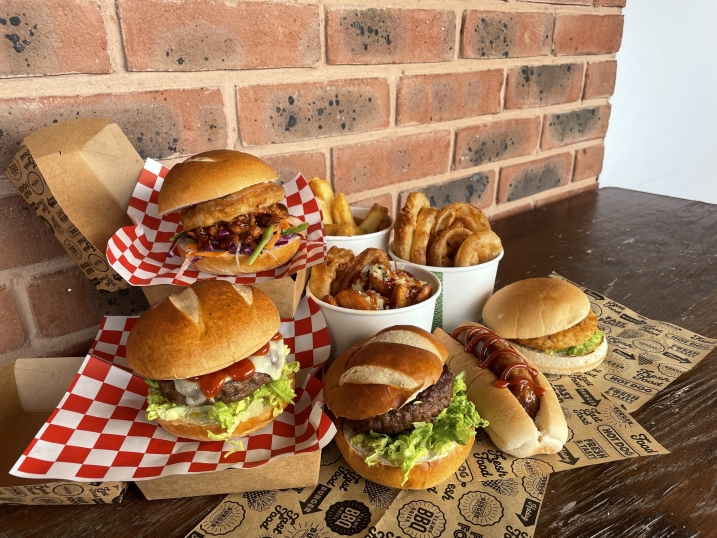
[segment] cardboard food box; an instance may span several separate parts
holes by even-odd
[[[267,294],[275,304],[282,319],[289,319],[294,317],[307,283],[310,269],[303,269],[293,275],[269,281],[257,282],[252,285]],[[145,286],[141,288],[148,301],[151,305],[170,295],[180,293],[185,289],[181,286],[167,285],[156,285],[152,286]]]
[[[14,365],[9,363],[0,368],[0,456],[0,504],[46,505],[51,504],[105,504],[121,502],[128,483],[112,481],[84,483],[69,481],[50,481],[26,479],[12,476],[8,472],[63,397],[84,359],[80,358],[38,358],[17,360]]]
[[[318,484],[321,459],[321,450],[307,453],[290,455],[254,468],[234,469],[190,475],[173,475],[153,480],[139,481],[135,483],[148,500],[176,498],[267,490],[310,487]]]
[[[77,119],[49,125],[29,135],[7,169],[6,174],[35,212],[47,222],[57,239],[98,290],[115,291],[129,286],[108,263],[105,254],[108,240],[119,228],[132,224],[127,214],[129,201],[144,163],[139,155],[117,125],[106,119]]]

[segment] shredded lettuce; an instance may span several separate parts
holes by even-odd
[[[586,355],[594,351],[600,344],[603,338],[604,334],[600,329],[597,329],[593,335],[587,340],[581,344],[574,346],[557,350],[546,350],[542,352],[549,355],[580,356]]]
[[[214,440],[227,440],[239,424],[248,417],[270,407],[274,407],[274,416],[278,416],[282,412],[281,403],[292,403],[296,394],[292,388],[289,376],[299,371],[300,365],[297,361],[284,364],[279,379],[263,385],[253,393],[242,400],[226,404],[219,401],[209,405],[193,407],[171,402],[164,398],[159,391],[155,380],[146,380],[151,387],[147,397],[148,405],[146,412],[146,418],[154,421],[157,417],[167,421],[172,421],[184,416],[196,414],[204,415],[220,424],[226,429],[226,433],[215,435],[208,431],[208,436]],[[289,351],[287,347],[287,356]]]
[[[364,446],[373,449],[373,453],[364,460],[370,467],[382,459],[402,468],[404,485],[407,480],[410,469],[422,460],[433,455],[443,456],[450,451],[453,442],[464,445],[470,442],[475,433],[475,428],[488,426],[488,422],[480,417],[476,411],[473,403],[468,400],[466,394],[465,371],[453,378],[453,396],[447,408],[440,413],[432,423],[418,422],[414,423],[414,430],[393,436],[372,432],[359,434],[350,440],[351,445]]]

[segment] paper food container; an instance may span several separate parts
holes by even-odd
[[[331,342],[331,359],[335,358],[348,348],[374,335],[381,330],[396,325],[414,325],[431,333],[434,322],[434,311],[442,293],[442,287],[438,278],[429,271],[418,266],[409,266],[403,263],[397,263],[398,269],[405,269],[413,274],[417,279],[430,283],[434,291],[433,295],[429,299],[413,306],[397,309],[377,311],[364,311],[345,308],[331,305],[320,300],[312,295],[309,288],[306,289],[307,296],[320,308],[326,322]]]
[[[48,225],[70,256],[99,290],[115,291],[130,286],[109,264],[105,254],[108,241],[117,229],[131,224],[127,211],[130,198],[144,162],[118,126],[107,119],[77,119],[49,125],[29,135],[7,169],[6,174],[31,207]]]
[[[148,385],[128,367],[125,355],[127,337],[138,317],[106,317],[87,357],[73,371],[76,375],[67,380],[54,412],[35,422],[26,440],[27,446],[10,470],[14,476],[46,480],[50,478],[86,482],[113,480],[143,482],[138,486],[150,499],[214,494],[315,485],[318,479],[321,448],[331,440],[336,430],[330,419],[323,411],[322,383],[317,377],[329,353],[329,336],[319,308],[305,299],[298,307],[296,319],[282,320],[279,329],[292,352],[287,360],[300,362],[301,368],[296,379],[296,399],[271,424],[249,436],[239,439],[243,447],[231,441],[200,442],[176,437],[157,424],[146,419],[146,400]]]
[[[121,502],[128,482],[118,481],[79,482],[21,478],[8,474],[14,463],[20,456],[63,397],[84,359],[80,358],[31,358],[17,360],[15,364],[7,363],[0,370],[0,466],[0,504],[46,505],[53,504],[108,504]]]
[[[253,284],[263,290],[275,302],[282,318],[290,318],[294,316],[306,282],[308,268],[325,260],[327,249],[319,205],[305,178],[300,174],[283,185],[286,197],[283,201],[291,215],[309,224],[306,239],[301,239],[301,245],[291,261],[278,268],[257,273],[232,276],[220,276],[199,271],[187,266],[183,257],[169,254],[173,235],[182,230],[178,211],[159,216],[157,205],[158,196],[169,169],[156,161],[148,158],[144,167],[135,179],[135,187],[129,202],[128,214],[133,224],[119,229],[107,243],[107,258],[114,269],[132,285],[150,288],[145,291],[149,303],[153,303],[178,291],[176,287],[189,286],[199,280],[226,280],[236,284]]]
[[[499,263],[504,254],[504,250],[496,259],[475,266],[463,267],[437,267],[414,264],[396,256],[393,251],[392,241],[387,252],[392,260],[405,264],[407,269],[412,272],[416,269],[422,269],[431,273],[440,280],[443,291],[436,304],[436,310],[435,321],[431,330],[437,328],[442,328],[445,332],[450,332],[457,328],[462,321],[477,321],[481,319],[483,306],[492,295]]]
[[[268,281],[258,282],[252,285],[261,290],[271,298],[276,306],[281,318],[294,318],[308,280],[308,270],[304,269],[290,276]],[[181,286],[169,285],[154,285],[141,288],[149,303],[151,305],[171,295],[180,293],[185,289]]]
[[[390,235],[394,222],[390,216],[386,216],[390,219],[390,224],[387,229],[374,233],[348,237],[342,236],[326,236],[326,243],[329,250],[333,245],[341,248],[350,249],[357,256],[368,248],[377,248],[385,251],[388,248]],[[351,207],[351,212],[353,216],[362,219],[366,217],[370,210],[369,208],[355,208]]]

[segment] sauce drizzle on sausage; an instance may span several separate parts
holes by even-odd
[[[465,350],[479,358],[479,367],[489,369],[498,377],[493,386],[500,388],[508,388],[518,399],[522,406],[529,415],[534,418],[539,408],[539,399],[547,390],[538,385],[535,380],[539,372],[528,364],[522,356],[506,341],[488,328],[477,326],[460,326],[450,335],[455,339],[464,344]]]

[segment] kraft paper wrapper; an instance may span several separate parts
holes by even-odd
[[[651,320],[608,298],[587,288],[571,282],[584,291],[590,301],[592,310],[598,318],[598,326],[605,333],[609,346],[609,351],[603,362],[598,368],[582,374],[566,376],[546,375],[553,385],[569,383],[568,379],[580,387],[599,395],[601,393],[628,412],[634,412],[681,375],[690,370],[710,353],[717,345],[717,340],[704,337],[666,322]],[[551,277],[570,282],[554,272]]]
[[[502,538],[506,536],[528,538],[533,536],[548,479],[548,475],[532,475],[528,477],[482,481],[463,467],[442,484],[425,491],[403,491],[379,485],[362,478],[351,470],[332,441],[323,451],[319,482],[315,487],[275,491],[258,491],[230,495],[186,536],[193,538],[220,536],[234,538],[283,536],[289,538],[329,538],[347,536],[386,538],[488,537]]]

